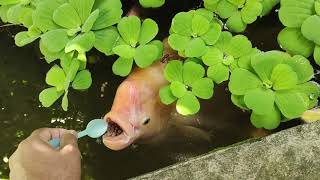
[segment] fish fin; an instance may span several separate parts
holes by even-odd
[[[319,108],[315,108],[317,109],[308,110],[305,112],[303,114],[301,118],[304,122],[309,123],[310,123],[320,120],[320,110]]]

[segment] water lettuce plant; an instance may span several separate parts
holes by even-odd
[[[313,68],[307,59],[300,55],[291,56],[286,53],[278,51],[271,51],[267,52],[261,52],[251,57],[251,69],[238,68],[233,71],[230,78],[229,89],[232,94],[232,101],[238,106],[243,109],[252,110],[251,123],[258,128],[273,129],[279,125],[281,121],[286,121],[300,117],[308,109],[314,107],[320,94],[319,87],[317,84],[310,81],[313,76]]]
[[[317,64],[320,65],[320,9],[320,1],[316,0],[281,0],[281,7],[279,11],[279,18],[283,25],[286,26],[278,35],[278,41],[281,47],[282,48],[291,54],[299,54],[308,57],[313,54],[314,59]]]
[[[242,32],[246,29],[247,25],[252,23],[256,21],[257,17],[266,12],[263,12],[263,5],[261,1],[259,0],[204,0],[204,7],[216,13],[220,18],[225,19],[227,19],[226,24],[227,28],[231,31],[236,32]]]
[[[148,8],[157,8],[163,6],[165,4],[165,0],[139,0],[139,2],[143,7]]]
[[[112,67],[114,74],[122,76],[127,76],[131,71],[133,63],[134,62],[141,68],[145,68],[149,66],[154,62],[162,57],[163,53],[163,45],[161,41],[156,40],[152,41],[158,33],[158,26],[156,22],[151,19],[145,19],[141,24],[141,20],[136,16],[131,16],[122,18],[117,27],[121,37],[120,43],[113,48],[113,52],[119,56],[119,57],[115,62]]]
[[[222,32],[219,41],[213,46],[208,49],[208,50],[201,58],[204,64],[208,66],[207,75],[210,78],[216,83],[219,84],[229,79],[230,72],[234,69],[238,67],[239,58],[241,62],[245,61],[247,56],[248,58],[253,50],[252,45],[248,38],[242,35],[231,36],[233,35],[226,31]],[[240,66],[242,65],[240,62]]]
[[[183,57],[200,57],[205,54],[208,49],[208,47],[214,45],[219,39],[222,28],[220,23],[216,20],[211,12],[205,9],[200,9],[196,10],[192,10],[188,12],[181,12],[175,15],[175,17],[173,18],[169,37],[168,42],[171,48],[179,52],[179,55]]]
[[[214,86],[213,81],[205,76],[205,70],[203,66],[192,61],[184,62],[177,60],[171,60],[166,66],[164,72],[165,77],[170,83],[169,85],[162,88],[159,93],[162,102],[167,105],[171,104],[177,100],[176,107],[177,112],[183,115],[192,115],[196,113],[200,110],[200,104],[197,98],[206,99],[210,99],[213,95],[213,90]]]

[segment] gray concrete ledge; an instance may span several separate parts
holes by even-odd
[[[268,179],[291,180],[295,179],[312,180],[320,180],[320,121],[315,123],[302,125],[273,134],[264,138],[251,140],[235,145],[213,151],[205,155],[197,157],[187,161],[135,178],[136,179],[177,179],[181,180],[194,179],[222,179],[233,180]]]

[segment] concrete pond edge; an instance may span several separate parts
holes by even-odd
[[[287,129],[259,139],[250,139],[227,147],[216,149],[208,153],[168,167],[134,178],[132,179],[181,179],[185,180],[192,179],[229,179],[245,180],[256,179],[278,179],[285,180],[300,179],[315,180],[320,179],[320,121],[314,123],[306,124]]]

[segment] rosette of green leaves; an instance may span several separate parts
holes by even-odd
[[[196,97],[203,99],[210,99],[213,95],[213,91],[214,85],[212,80],[208,78],[204,77],[205,73],[205,69],[201,65],[191,61],[183,63],[182,61],[172,60],[166,66],[164,71],[164,75],[166,79],[170,82],[170,85],[163,87],[159,92],[162,103],[167,105],[171,104],[177,100],[176,106],[177,112],[183,115],[192,115],[196,113],[200,110],[200,105],[199,101]]]
[[[263,11],[263,6],[260,0],[204,0],[204,6],[218,15],[223,19],[227,19],[226,25],[231,31],[236,32],[242,32],[246,29],[247,25],[252,23],[256,21],[257,17],[261,15]]]
[[[232,34],[228,32],[222,32],[219,40],[214,47],[210,47],[208,51],[202,56],[202,60],[205,65],[209,66],[207,72],[207,76],[212,79],[215,83],[219,84],[229,79],[230,71],[238,67],[238,63],[240,58],[240,66],[244,66],[244,65],[249,58],[253,50],[251,42],[245,36],[241,35],[232,36]]]
[[[232,94],[232,99],[233,103],[243,109],[252,110],[251,119],[252,124],[258,128],[272,129],[277,128],[281,121],[285,121],[298,118],[308,109],[314,107],[317,103],[317,99],[320,93],[318,84],[309,81],[313,76],[313,68],[305,57],[298,55],[292,57],[286,53],[278,51],[271,51],[259,53],[251,57],[251,69],[238,68],[233,71],[230,78],[229,89]]]
[[[214,45],[218,40],[220,36],[222,28],[219,22],[213,17],[213,13],[205,9],[199,9],[197,10],[192,10],[188,12],[181,12],[175,15],[172,21],[171,29],[169,39],[168,37],[168,42],[171,48],[178,51],[179,55],[185,57],[200,57],[205,54],[209,46]]]
[[[112,25],[116,24],[121,18],[122,12],[121,8],[122,6],[120,0],[72,0],[67,1],[49,0],[39,2],[33,14],[33,26],[37,27],[42,33],[40,43],[40,48],[46,59],[49,63],[56,59],[58,59],[64,54],[74,52],[78,59],[85,60],[85,53],[97,45],[105,44],[104,42],[107,36],[107,35],[103,38],[97,34],[101,33],[101,31],[110,31],[111,34],[117,34],[115,29],[112,29]],[[30,43],[27,32],[19,32],[15,39],[17,45],[21,46]]]
[[[312,54],[317,64],[320,65],[320,8],[320,0],[281,0],[281,7],[279,11],[279,18],[283,25],[286,26],[278,35],[278,41],[281,47],[285,50],[291,54],[299,54],[309,58]]]
[[[157,8],[163,6],[165,4],[165,0],[139,0],[139,2],[143,7],[148,8]]]
[[[82,91],[87,89],[91,86],[92,82],[91,73],[87,70],[79,70],[81,69],[79,60],[76,59],[66,58],[62,64],[62,69],[59,65],[54,65],[48,72],[46,76],[46,83],[52,87],[45,89],[40,93],[39,98],[40,101],[44,107],[49,107],[53,104],[63,95],[61,106],[66,112],[68,108],[68,98],[69,86],[72,85],[73,89]]]
[[[154,62],[162,57],[163,53],[163,46],[162,42],[157,40],[153,40],[156,36],[158,32],[158,26],[156,22],[151,19],[145,19],[141,24],[141,20],[136,16],[131,16],[122,18],[117,27],[119,32],[121,36],[121,41],[118,45],[113,48],[113,52],[119,56],[119,57],[115,62],[112,67],[114,74],[122,76],[127,76],[131,71],[134,62],[141,68],[145,68],[149,66]]]
[[[36,0],[1,0],[0,3],[0,17],[2,22],[7,23],[16,24],[20,24],[26,27],[30,27],[33,24],[32,19],[32,14],[38,1]]]

